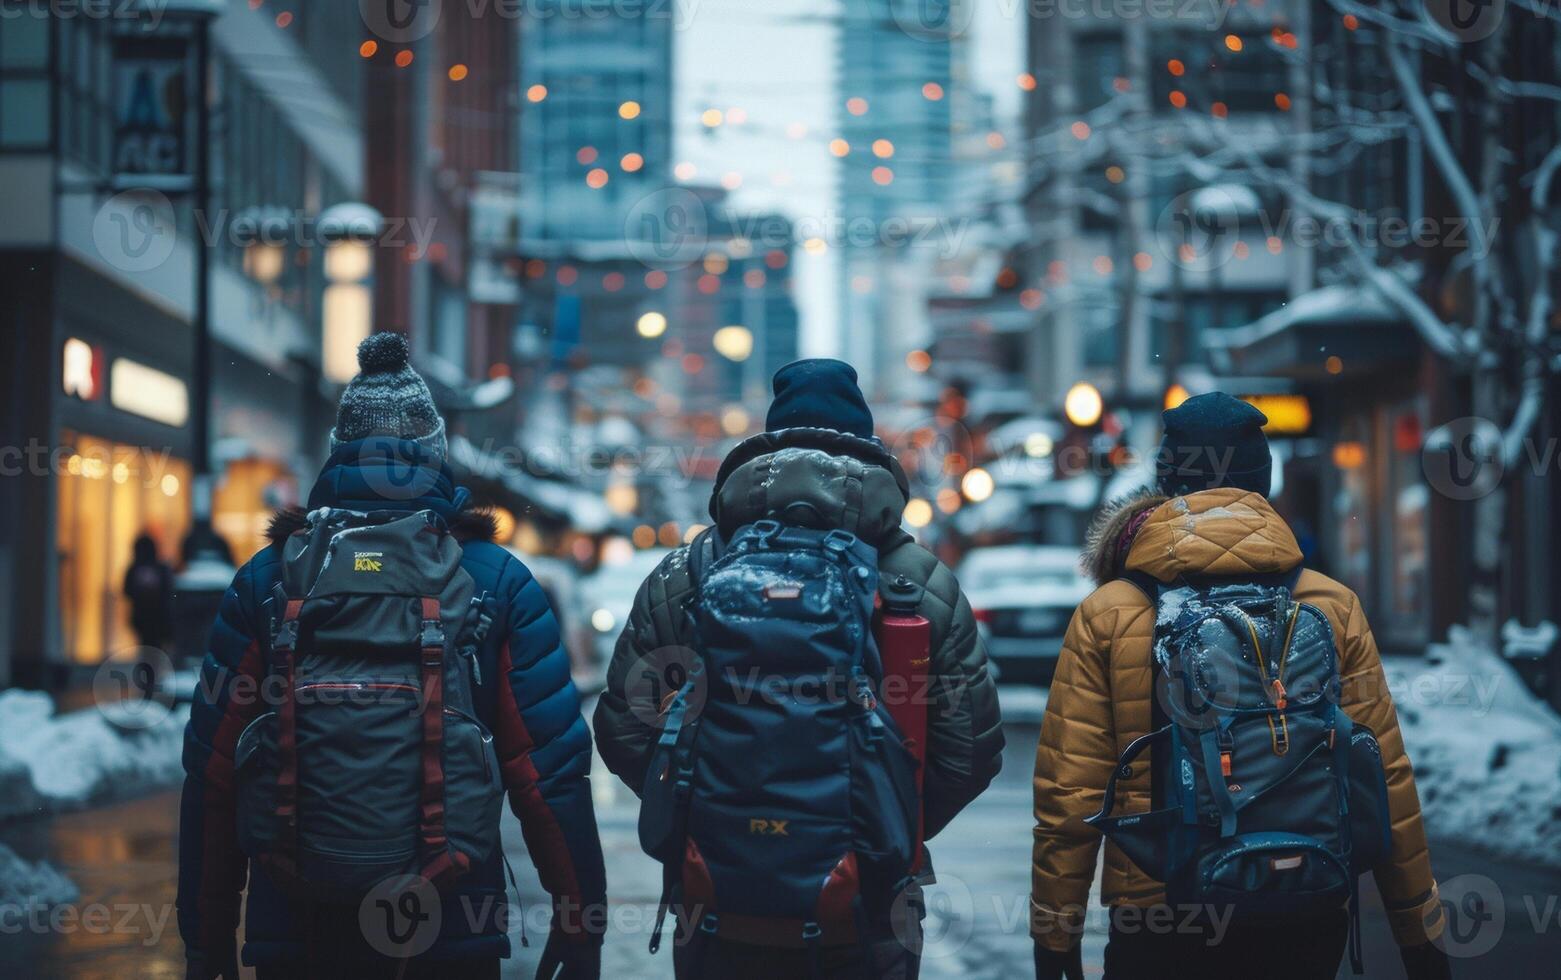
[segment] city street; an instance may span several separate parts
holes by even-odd
[[[1561,973],[1561,0],[0,0],[0,977],[210,979],[227,968],[237,869],[254,862],[237,948],[265,961],[302,949],[344,975],[376,956],[447,964],[514,947],[504,977],[535,975],[557,901],[567,972],[593,975],[594,948],[573,942],[609,907],[602,977],[670,976],[672,939],[647,950],[663,880],[638,839],[639,800],[610,774],[644,766],[645,726],[685,722],[648,789],[647,850],[709,873],[703,929],[734,940],[811,939],[815,975],[862,952],[828,948],[910,868],[918,820],[936,826],[920,976],[938,980],[1033,975],[1030,931],[1064,922],[1094,876],[1081,945],[1086,974],[1102,977],[1111,913],[1163,881],[1187,905],[1298,915],[1343,902],[1360,870],[1366,976],[1404,977],[1382,898],[1405,941],[1445,938],[1409,957],[1417,979],[1514,980]],[[1256,930],[1212,953],[1172,937],[1141,956],[1216,977],[1221,962],[1328,953],[1317,935],[1272,952]],[[1073,829],[1098,826],[1138,867],[1090,865]],[[1136,803],[1151,759],[1157,801],[1084,824],[1099,795]],[[500,905],[504,856],[520,881]]]
[[[142,799],[56,818],[0,828],[0,843],[49,859],[80,885],[79,916],[61,928],[0,935],[0,974],[42,978],[175,978],[183,976],[182,952],[171,910],[175,887],[174,826],[179,794],[166,791]],[[999,781],[932,843],[941,883],[929,893],[924,977],[1004,980],[1028,975],[1032,968],[1026,913],[1029,884],[1030,776],[1038,727],[1028,719],[1005,726],[1008,744]],[[1561,872],[1541,870],[1441,843],[1432,849],[1436,870],[1443,883],[1464,875],[1483,875],[1498,886],[1505,903],[1504,925],[1490,950],[1455,962],[1455,976],[1463,980],[1547,980],[1560,928],[1556,896],[1561,893]],[[668,949],[651,958],[645,947],[659,892],[659,867],[641,853],[636,836],[636,800],[604,770],[594,780],[612,907],[612,927],[604,953],[604,976],[630,978],[671,976]],[[529,947],[521,948],[519,923],[511,923],[512,958],[503,965],[505,978],[531,978],[547,928],[547,903],[531,871],[517,824],[507,815],[503,834],[520,883]],[[1368,979],[1395,980],[1404,975],[1377,900],[1367,878],[1363,937]],[[1093,912],[1084,942],[1086,975],[1099,977],[1104,937],[1104,915]],[[1034,689],[1004,690],[1008,712],[1031,720],[1043,701]],[[1480,938],[1465,932],[1463,947],[1475,950]],[[86,909],[104,906],[96,923]],[[1339,977],[1352,977],[1346,962]]]

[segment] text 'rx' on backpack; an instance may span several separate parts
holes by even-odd
[[[385,880],[416,874],[442,890],[498,847],[502,784],[491,734],[475,717],[471,685],[481,682],[476,651],[489,624],[471,578],[460,565],[461,549],[440,518],[429,511],[409,513],[319,509],[284,544],[282,579],[273,592],[265,711],[245,728],[237,742],[235,758],[239,844],[284,892],[313,901],[355,902]]]
[[[925,685],[930,639],[928,622],[915,613],[922,589],[902,578],[880,585],[876,549],[848,532],[798,528],[767,520],[737,529],[724,544],[713,530],[690,545],[690,573],[696,586],[688,606],[694,645],[685,680],[668,702],[646,778],[640,820],[641,845],[665,867],[662,906],[649,948],[656,951],[667,906],[679,903],[685,928],[696,938],[715,936],[762,946],[817,949],[866,941],[865,922],[917,901],[921,863],[919,769],[926,710]],[[899,684],[885,685],[885,661]]]
[[[1175,907],[1229,913],[1237,920],[1282,921],[1351,906],[1350,954],[1355,973],[1361,973],[1357,877],[1388,856],[1390,831],[1385,775],[1376,738],[1339,707],[1340,679],[1337,650],[1331,625],[1321,610],[1292,598],[1297,572],[1280,580],[1213,580],[1165,584],[1146,576],[1129,579],[1155,601],[1153,730],[1127,746],[1107,783],[1101,812],[1086,821],[1100,830],[1148,876],[1165,884],[1167,902]],[[1130,777],[1134,760],[1152,745],[1150,812],[1112,816],[1118,780]]]

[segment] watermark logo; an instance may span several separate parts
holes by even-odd
[[[1436,22],[1462,42],[1469,43],[1486,39],[1494,33],[1504,16],[1505,0],[1426,0],[1426,10]]]
[[[442,922],[442,904],[434,884],[420,875],[402,875],[386,879],[370,891],[359,905],[359,925],[363,936],[373,949],[385,956],[400,959],[415,957],[428,950],[438,938]]]
[[[658,649],[638,659],[630,665],[624,684],[625,699],[631,712],[642,724],[658,730],[662,727],[675,697],[680,691],[684,692],[684,724],[700,716],[708,693],[708,686],[698,653],[685,646],[666,646]]]
[[[384,40],[394,44],[407,44],[422,39],[432,32],[437,25],[441,14],[441,0],[359,0],[360,15],[368,30]]]
[[[976,3],[959,0],[892,0],[888,5],[892,19],[900,31],[910,37],[931,42],[945,42],[962,37],[970,29],[975,13]]]
[[[100,256],[110,265],[122,271],[132,273],[148,272],[161,266],[173,253],[177,238],[177,223],[173,206],[167,197],[156,190],[138,189],[120,192],[109,198],[97,211],[91,229],[94,245]]]
[[[95,704],[99,712],[116,727],[123,730],[136,731],[152,728],[164,722],[172,712],[172,698],[161,688],[160,679],[173,676],[173,666],[170,659],[162,650],[151,647],[136,647],[104,660],[94,674],[92,690]]]
[[[1477,874],[1463,874],[1442,883],[1439,887],[1442,908],[1446,917],[1446,925],[1442,938],[1443,948],[1449,957],[1460,958],[1478,957],[1492,950],[1503,936],[1506,918],[1505,899],[1500,887],[1491,878]]]
[[[703,201],[691,191],[680,187],[666,187],[653,192],[638,200],[630,209],[625,220],[624,230],[625,240],[630,255],[646,266],[666,270],[684,268],[702,257],[709,243],[709,216]]]
[[[1465,417],[1451,421],[1429,432],[1422,449],[1422,466],[1428,484],[1436,491],[1449,499],[1467,501],[1487,496],[1499,486],[1505,473],[1502,431],[1490,420],[1477,417]]]
[[[1217,269],[1231,261],[1239,250],[1242,213],[1257,213],[1257,199],[1250,189],[1235,185],[1207,187],[1178,195],[1161,212],[1156,222],[1157,238],[1163,254],[1180,268]]]

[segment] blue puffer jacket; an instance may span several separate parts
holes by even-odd
[[[600,941],[599,932],[579,928],[580,909],[605,903],[604,869],[588,778],[592,744],[556,621],[541,587],[521,562],[491,540],[492,520],[468,509],[469,492],[455,485],[449,469],[411,442],[375,437],[336,449],[309,495],[308,508],[433,510],[462,542],[462,565],[482,592],[496,599],[494,622],[479,653],[482,683],[473,688],[480,719],[493,731],[507,793],[542,882],[567,920],[574,942]],[[264,669],[268,594],[281,575],[281,540],[302,524],[301,511],[279,514],[271,529],[273,542],[237,572],[212,629],[184,745],[185,784],[181,809],[178,921],[188,951],[216,970],[233,955],[241,892],[248,881],[244,963],[272,963],[303,955],[306,924],[260,870],[252,874],[236,842],[232,755],[239,732],[263,709],[261,697],[236,695],[235,678],[259,679]],[[489,912],[443,915],[439,939],[425,958],[509,955],[502,911],[506,904],[501,857],[465,875],[451,907]]]

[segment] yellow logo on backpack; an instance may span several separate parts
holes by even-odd
[[[383,552],[356,552],[354,556],[354,572],[372,572],[377,573],[382,571]]]

